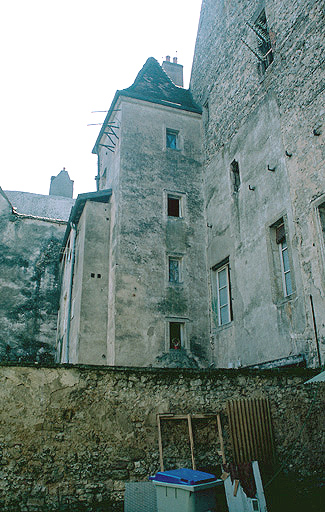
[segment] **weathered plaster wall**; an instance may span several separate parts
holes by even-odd
[[[112,188],[111,207],[111,231],[109,265],[108,324],[107,364],[128,365],[132,351],[132,365],[142,366],[175,364],[175,361],[165,361],[166,353],[170,355],[169,344],[169,321],[181,322],[184,326],[183,351],[179,351],[176,364],[182,364],[180,360],[185,360],[185,364],[206,364],[211,358],[208,337],[206,254],[206,226],[204,217],[201,157],[201,124],[200,115],[122,96],[115,107],[118,112],[112,120],[119,129],[114,152],[110,152],[102,145],[99,149],[99,160],[100,188]],[[175,256],[181,259],[182,275],[181,282],[176,284],[168,282],[168,256]],[[182,199],[182,218],[167,218],[167,193],[174,193]],[[166,128],[177,131],[179,146],[177,150],[166,148]],[[103,135],[102,144],[108,143]],[[187,357],[188,353],[192,355],[192,362]]]
[[[38,367],[34,365],[30,367],[0,366],[1,481],[0,486],[0,507],[4,512],[60,510],[69,504],[95,508],[122,499],[125,482],[131,480],[145,480],[159,469],[156,414],[165,412],[182,413],[221,412],[228,461],[230,456],[226,409],[227,400],[241,398],[268,397],[270,401],[276,451],[279,464],[284,463],[286,468],[304,475],[313,474],[315,479],[321,473],[323,465],[322,443],[324,412],[324,384],[310,385],[302,384],[315,372],[310,370],[294,370],[254,372],[230,370],[182,370],[82,367]],[[166,468],[190,465],[190,455],[185,431],[179,425],[176,431],[168,425],[163,429],[164,451]],[[199,469],[204,464],[217,465],[220,460],[216,454],[216,439],[211,430],[206,443],[201,444],[205,430],[193,428]]]
[[[98,151],[98,164],[100,180],[99,183],[99,189],[112,189],[112,194],[110,200],[110,233],[109,244],[108,271],[109,275],[108,284],[108,302],[107,325],[107,356],[106,361],[108,365],[113,365],[115,360],[115,310],[116,272],[118,268],[118,245],[119,239],[118,235],[120,228],[120,169],[121,147],[121,135],[120,131],[121,125],[121,103],[119,99],[115,107],[116,111],[112,113],[110,121],[114,126],[114,131],[118,137],[112,137],[115,144],[115,148],[113,152],[103,146],[99,146]],[[101,142],[103,144],[110,142],[107,136],[103,136]]]
[[[67,222],[46,220],[12,213],[11,205],[1,194],[0,227],[0,286],[1,290],[0,313],[1,332],[0,337],[0,359],[29,361],[38,360],[52,360],[54,356],[58,301],[59,296],[58,281],[59,252]]]
[[[87,201],[85,205],[77,226],[71,230],[70,234],[61,263],[61,294],[57,337],[58,345],[58,361],[65,362],[87,364],[106,364],[107,342],[107,331],[109,263],[110,213],[110,205],[93,201]],[[71,281],[72,265],[73,267],[73,280]]]
[[[184,323],[183,348],[206,364],[210,357],[207,329],[207,290],[205,249],[206,245],[206,226],[204,217],[200,139],[201,133],[200,115],[137,100],[123,99],[121,129],[120,203],[121,209],[116,276],[115,323],[115,365],[129,364],[130,345],[134,347],[133,364],[141,366],[157,364],[156,357],[169,352],[169,321]],[[176,256],[181,258],[182,275],[180,284],[168,282],[168,256]],[[177,194],[182,204],[182,215],[177,218],[167,217],[167,194]],[[166,128],[178,131],[179,150],[166,148]]]
[[[208,265],[211,267],[229,255],[233,293],[234,322],[225,329],[216,329],[212,321],[212,341],[214,345],[216,365],[237,362],[248,364],[254,359],[260,361],[305,352],[308,364],[318,364],[310,297],[313,301],[320,347],[324,361],[325,304],[324,299],[324,233],[321,225],[318,207],[324,200],[325,187],[323,166],[324,156],[323,132],[324,122],[323,92],[324,74],[321,64],[322,40],[320,36],[324,13],[320,3],[312,1],[236,1],[232,2],[203,0],[191,80],[191,90],[196,100],[203,106],[203,128],[206,163],[205,192],[208,222],[214,226],[209,233]],[[270,242],[270,226],[281,217],[285,218],[290,259],[294,282],[294,294],[281,302]],[[241,40],[247,41],[252,47],[256,47],[256,36],[245,22],[254,22],[264,7],[275,59],[262,75],[257,59]],[[235,158],[238,162],[241,179],[240,191],[233,195],[230,165]],[[268,166],[276,171],[267,171]]]
[[[18,191],[5,191],[6,194],[12,205],[19,213],[41,217],[43,217],[68,221],[71,209],[73,207],[75,200],[70,197],[54,196],[44,195]]]

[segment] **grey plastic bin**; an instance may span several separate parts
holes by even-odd
[[[152,480],[156,487],[157,495],[157,508],[158,512],[217,512],[216,505],[216,486],[223,486],[223,481],[214,477],[214,475],[210,475],[202,472],[182,469],[158,474]],[[174,479],[172,473],[176,474],[175,482],[171,481]],[[195,473],[193,480],[190,472]],[[185,471],[188,478],[184,478]],[[211,478],[203,478],[208,475]],[[182,477],[178,477],[178,472]],[[201,472],[202,478],[199,478]],[[199,483],[192,483],[197,481]]]

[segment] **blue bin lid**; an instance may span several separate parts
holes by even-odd
[[[172,470],[161,472],[157,472],[155,476],[148,477],[149,479],[161,482],[171,483],[183,485],[197,485],[213,481],[217,480],[216,479],[215,475],[195,470],[184,468]]]

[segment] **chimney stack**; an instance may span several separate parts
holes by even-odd
[[[166,73],[173,82],[175,85],[183,87],[183,66],[177,63],[177,57],[173,57],[173,62],[170,61],[170,56],[168,55],[167,54],[166,59],[162,64],[162,67]]]

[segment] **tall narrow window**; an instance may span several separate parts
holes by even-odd
[[[239,166],[237,161],[235,160],[234,159],[230,166],[231,170],[231,176],[233,187],[233,192],[236,193],[239,191],[241,181],[240,180]]]
[[[181,201],[179,197],[171,196],[173,195],[168,195],[167,198],[167,212],[168,216],[173,217],[181,217]]]
[[[177,350],[181,349],[181,348],[183,344],[183,334],[184,324],[179,322],[170,322],[169,325],[169,338],[170,344],[169,342],[170,349]]]
[[[318,206],[318,211],[320,222],[320,226],[322,231],[324,244],[325,242],[325,202]]]
[[[221,269],[217,273],[217,280],[218,302],[218,315],[219,325],[223,325],[230,322],[230,304],[229,281],[229,265],[227,265]]]
[[[178,149],[178,132],[173,130],[167,129],[166,132],[166,147],[170,149]]]
[[[288,248],[285,233],[285,227],[283,222],[277,226],[276,231],[276,242],[279,247],[281,268],[284,296],[289,296],[293,293],[292,284],[291,273],[289,259]]]
[[[230,278],[230,271],[228,258],[211,269],[216,272],[215,277],[215,292],[214,294],[215,298],[213,306],[214,312],[216,315],[216,320],[218,325],[221,326],[230,323],[232,320],[231,293]]]
[[[168,261],[169,282],[174,283],[178,283],[181,281],[180,264],[181,262],[179,258],[170,257],[169,256]]]
[[[273,61],[273,54],[266,16],[264,8],[252,27],[256,35],[258,51],[260,55],[261,69],[263,73],[265,72],[268,67]]]

